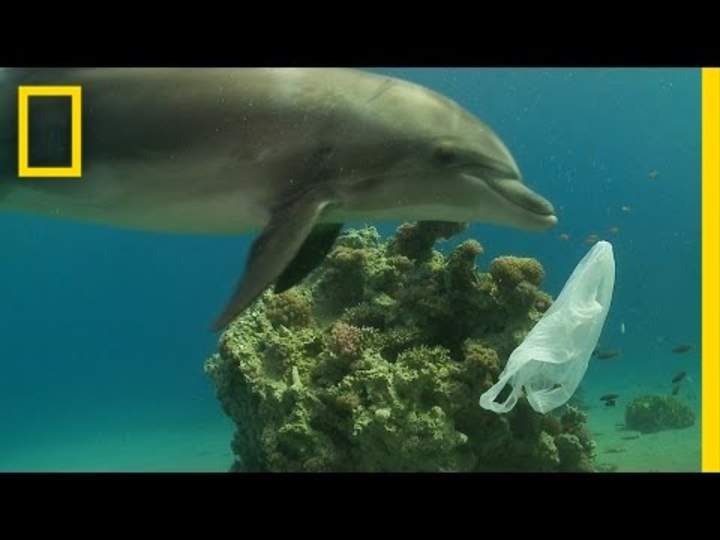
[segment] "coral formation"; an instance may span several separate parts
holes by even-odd
[[[458,224],[401,225],[394,237],[383,243],[374,228],[344,232],[324,263],[297,287],[277,296],[268,291],[223,333],[218,352],[206,362],[206,371],[215,383],[222,406],[238,427],[232,445],[237,458],[233,471],[590,471],[595,447],[584,427],[586,416],[572,406],[546,416],[536,413],[523,398],[509,414],[499,415],[479,407],[479,396],[496,381],[509,356],[553,301],[539,289],[545,272],[536,260],[505,256],[490,262],[490,272],[480,272],[475,261],[484,251],[476,240],[466,240],[445,256],[432,248],[436,240],[462,231]]]
[[[432,257],[433,253],[432,248],[438,239],[447,239],[464,230],[466,225],[461,223],[447,222],[419,222],[414,224],[407,223],[402,225],[397,229],[395,237],[391,239],[388,247],[390,252],[419,261],[423,261]]]
[[[271,296],[268,301],[266,308],[266,315],[271,324],[276,327],[282,325],[291,328],[308,326],[311,322],[312,314],[310,304],[306,298],[295,289],[292,289],[283,293]]]
[[[687,404],[671,396],[657,395],[646,395],[635,398],[627,406],[625,412],[625,424],[628,429],[649,433],[663,430],[684,428],[692,426],[695,421],[695,414]]]

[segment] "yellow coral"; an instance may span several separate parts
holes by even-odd
[[[363,341],[363,331],[359,328],[343,322],[336,322],[331,329],[328,341],[328,346],[329,350],[339,357],[349,359],[355,359],[360,357],[362,353]]]
[[[541,264],[535,259],[510,256],[503,256],[495,259],[491,262],[490,269],[490,273],[499,285],[505,288],[514,288],[524,280],[536,286],[540,285],[544,278],[544,270]]]
[[[276,327],[281,325],[290,328],[308,326],[311,322],[311,308],[310,304],[303,295],[294,290],[290,290],[283,293],[271,296],[266,305],[266,314],[269,321]]]
[[[486,373],[493,377],[497,376],[500,372],[500,361],[497,352],[493,349],[482,345],[476,342],[469,341],[465,347],[465,361],[473,367]]]

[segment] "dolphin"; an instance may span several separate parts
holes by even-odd
[[[488,223],[531,231],[548,230],[558,222],[552,204],[523,183],[521,172],[507,148],[491,128],[447,97],[411,82],[360,70],[320,68],[82,68],[15,69],[0,70],[0,209],[143,230],[190,234],[237,234],[258,231],[242,279],[212,328],[222,330],[272,284],[277,294],[295,285],[321,263],[346,221],[389,220],[423,220]],[[17,88],[21,85],[78,85],[82,86],[83,174],[81,179],[17,179]],[[69,126],[69,114],[44,117],[45,126]],[[38,138],[42,128],[31,118],[30,139]]]

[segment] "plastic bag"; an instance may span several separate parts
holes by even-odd
[[[525,395],[533,409],[541,413],[546,413],[566,403],[578,387],[587,369],[590,358],[601,334],[611,302],[615,278],[615,263],[611,243],[600,240],[581,260],[566,283],[556,300],[519,346],[512,352],[498,382],[480,397],[480,406],[498,413],[509,412],[515,405],[519,397]],[[494,401],[508,383],[513,389],[503,403]]]

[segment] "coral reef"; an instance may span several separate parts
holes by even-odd
[[[432,248],[435,242],[463,230],[458,224],[401,225],[395,236],[383,243],[374,228],[344,232],[323,264],[298,287],[277,296],[268,291],[244,314],[231,324],[221,337],[219,351],[206,362],[206,370],[216,386],[218,399],[237,427],[232,447],[237,458],[235,471],[591,471],[595,447],[584,427],[585,415],[569,405],[555,415],[539,415],[522,399],[509,414],[499,415],[479,407],[479,396],[496,381],[510,354],[553,301],[539,289],[545,272],[536,260],[502,256],[490,263],[490,272],[480,272],[475,262],[484,252],[477,240],[466,240],[445,256]]]
[[[307,326],[311,323],[312,313],[309,301],[301,294],[296,289],[292,289],[283,293],[271,296],[268,301],[266,307],[266,315],[268,319],[274,327],[285,326],[290,328]]]
[[[695,414],[687,404],[671,396],[657,395],[646,395],[635,398],[628,404],[625,410],[625,424],[628,429],[639,431],[643,433],[650,433],[663,430],[684,428],[692,426],[695,421]]]
[[[397,229],[396,234],[389,243],[389,252],[404,256],[410,259],[421,261],[431,258],[433,254],[433,247],[438,239],[447,239],[461,232],[466,228],[466,224],[450,222],[419,222],[414,224],[407,223],[402,225]]]

